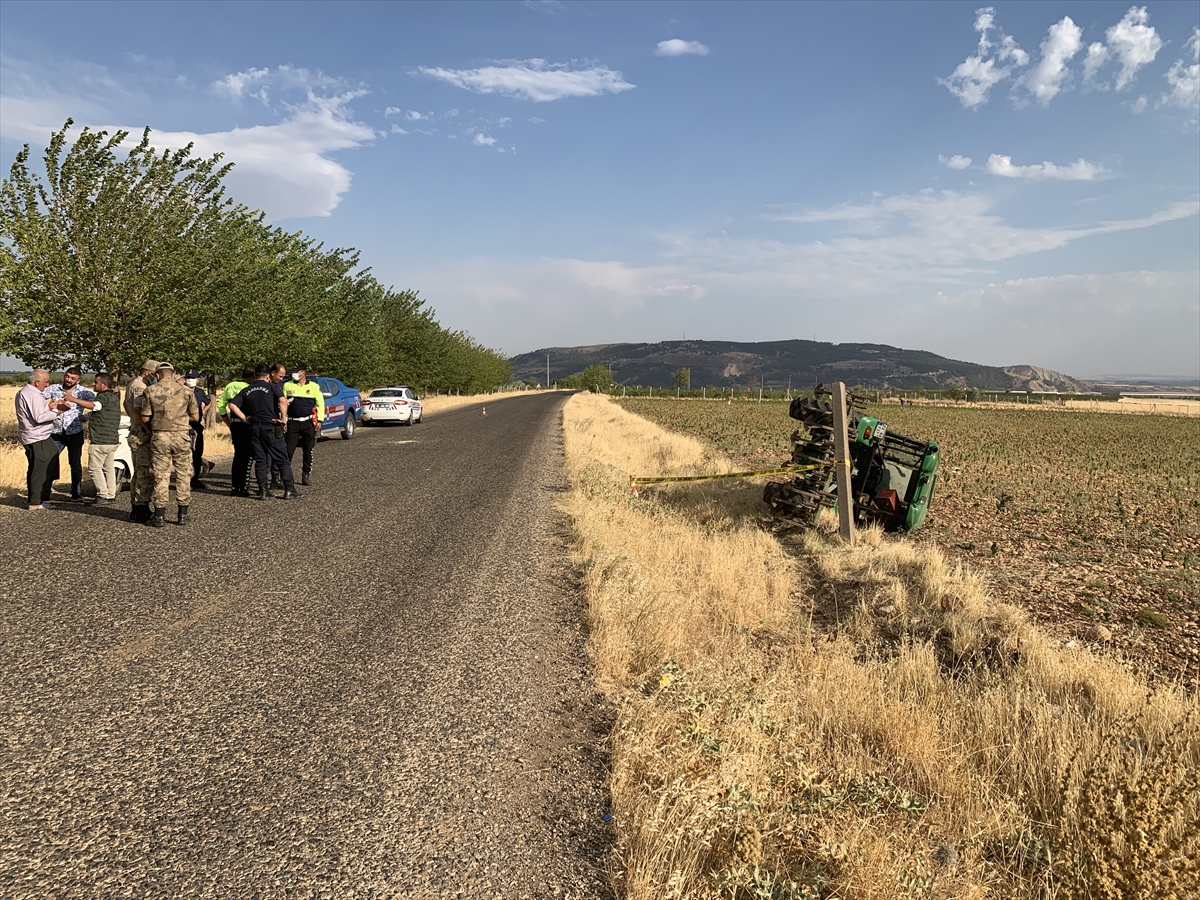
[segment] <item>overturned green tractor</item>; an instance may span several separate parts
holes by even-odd
[[[888,531],[914,532],[924,524],[937,480],[939,444],[919,441],[890,431],[885,423],[864,413],[867,397],[847,392],[847,424],[855,523],[861,528],[876,523]],[[788,414],[805,426],[806,435],[797,430],[792,435],[792,464],[808,469],[786,481],[767,484],[763,497],[776,517],[813,525],[822,507],[837,508],[836,463],[832,395],[818,384],[812,399],[800,396],[792,401]]]

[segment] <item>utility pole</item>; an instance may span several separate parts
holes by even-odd
[[[835,451],[835,469],[836,473],[840,535],[847,544],[853,546],[855,539],[853,517],[853,499],[851,487],[851,466],[846,409],[846,388],[843,382],[835,382],[832,386],[831,400],[832,404]]]
[[[550,385],[550,355],[548,352],[546,355],[546,366],[547,364],[546,373],[546,388],[549,389]]]
[[[758,400],[761,404],[762,400],[763,388],[764,380],[764,376],[760,374],[760,388]]]

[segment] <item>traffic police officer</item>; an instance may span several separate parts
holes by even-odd
[[[250,497],[249,482],[253,458],[250,445],[250,435],[248,425],[228,411],[228,403],[255,379],[255,369],[251,366],[247,366],[242,369],[240,380],[233,380],[226,386],[217,402],[217,412],[219,416],[227,416],[231,439],[234,449],[231,480],[231,496]]]
[[[154,360],[147,360],[142,367],[139,375],[127,386],[123,402],[123,411],[130,421],[128,441],[132,456],[133,470],[130,483],[131,507],[129,518],[132,522],[148,523],[152,515],[150,507],[153,483],[150,432],[144,425],[141,413],[144,393],[147,387],[154,383],[159,363]]]
[[[284,488],[282,499],[299,499],[300,495],[295,490],[294,479],[287,453],[284,437],[287,427],[287,401],[279,384],[270,380],[271,367],[261,363],[256,369],[257,380],[243,390],[226,405],[231,415],[247,423],[250,430],[250,439],[255,461],[255,470],[258,487],[257,497],[261,500],[271,499],[267,481],[273,467],[281,471]]]
[[[313,451],[324,416],[324,398],[317,384],[307,380],[307,365],[300,362],[291,380],[284,385],[284,394],[288,399],[286,444],[289,463],[293,460],[297,446],[302,447],[302,485],[309,485],[313,458]]]
[[[189,511],[192,469],[192,452],[190,436],[190,423],[199,420],[199,408],[194,391],[175,380],[173,365],[161,362],[158,369],[159,381],[145,390],[141,408],[142,421],[150,429],[153,458],[154,489],[153,498],[155,509],[150,523],[155,527],[165,527],[165,508],[169,502],[171,474],[175,474],[179,525],[186,525],[190,520]]]

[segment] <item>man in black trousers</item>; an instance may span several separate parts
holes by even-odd
[[[284,486],[283,499],[299,499],[300,495],[295,491],[294,480],[284,439],[287,425],[287,403],[280,385],[270,380],[271,367],[261,363],[255,370],[256,380],[243,389],[228,405],[230,415],[248,424],[258,486],[257,499],[264,500],[272,498],[268,486],[268,479],[273,467],[281,472]]]
[[[223,417],[227,416],[231,439],[234,449],[231,480],[231,496],[250,497],[249,483],[252,460],[248,425],[228,411],[228,403],[246,387],[255,380],[255,367],[246,365],[243,369],[239,380],[231,381],[223,391],[217,403],[217,414]]]

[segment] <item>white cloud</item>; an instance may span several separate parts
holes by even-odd
[[[1104,44],[1099,42],[1094,42],[1089,45],[1083,65],[1083,76],[1085,84],[1092,84],[1095,80],[1096,75],[1099,70],[1110,58],[1110,52]]]
[[[1195,111],[1200,104],[1200,63],[1185,67],[1181,60],[1177,60],[1172,66],[1165,76],[1171,89],[1169,93],[1163,96],[1162,103],[1176,106],[1183,109]]]
[[[389,106],[385,108],[385,116],[388,117],[401,114],[402,110],[399,108]]]
[[[263,81],[270,77],[270,70],[266,68],[252,68],[242,72],[229,74],[212,85],[213,90],[218,93],[223,94],[234,100],[239,100],[248,93],[248,89],[256,85],[260,85]]]
[[[417,72],[438,79],[460,88],[482,94],[498,93],[536,102],[546,102],[571,97],[588,97],[631,90],[636,86],[625,81],[621,73],[600,65],[591,65],[585,68],[572,68],[565,64],[550,64],[541,59],[503,61],[501,65],[493,65],[472,69],[455,69],[420,67]]]
[[[939,153],[938,160],[939,164],[944,165],[952,169],[961,170],[968,168],[972,162],[971,158],[957,155],[947,158]]]
[[[1041,57],[1037,65],[1018,80],[1018,85],[1028,91],[1040,105],[1045,106],[1063,89],[1063,85],[1070,76],[1067,64],[1079,51],[1082,45],[1082,31],[1069,16],[1064,18],[1049,28],[1048,36],[1040,45]]]
[[[496,139],[481,133],[474,134],[473,143],[478,146],[490,146],[496,144]]]
[[[675,38],[658,42],[655,51],[655,56],[668,57],[673,57],[685,55],[706,55],[710,52],[708,47],[699,41],[687,41]]]
[[[1139,115],[1144,112],[1148,105],[1148,99],[1145,95],[1141,95],[1134,101],[1130,105],[1131,110],[1135,115]]]
[[[501,117],[498,121],[499,127],[505,127],[512,123],[512,117]]]
[[[1165,76],[1171,90],[1160,99],[1158,106],[1171,105],[1194,112],[1200,107],[1200,26],[1193,30],[1192,35],[1183,47],[1191,51],[1194,63],[1188,67],[1181,58],[1175,61]]]
[[[358,93],[326,98],[311,96],[279,124],[233,129],[225,132],[203,133],[154,131],[151,138],[157,147],[181,147],[193,141],[197,155],[207,156],[220,151],[235,165],[227,179],[233,199],[264,211],[272,221],[301,216],[328,216],[351,185],[351,172],[327,155],[333,151],[358,147],[376,138],[372,127],[353,121],[348,104]]]
[[[548,14],[553,14],[564,11],[566,8],[560,0],[524,0],[524,6],[530,9]]]
[[[423,121],[433,119],[433,113],[423,114],[414,110],[409,110],[406,115],[406,119],[409,121]]]
[[[991,174],[1003,177],[1042,180],[1091,181],[1108,172],[1103,166],[1080,159],[1073,163],[1065,166],[1060,166],[1050,162],[1021,166],[1012,164],[1012,157],[992,153],[987,161],[986,170]]]
[[[1147,25],[1149,16],[1145,7],[1131,7],[1121,20],[1106,31],[1106,39],[1109,47],[1121,65],[1114,84],[1118,91],[1131,84],[1137,71],[1154,60],[1163,43],[1153,27]]]
[[[1029,60],[1028,54],[1016,45],[1015,41],[996,27],[994,7],[986,7],[978,10],[974,28],[980,35],[976,54],[969,57],[954,70],[948,78],[936,80],[958,98],[964,108],[973,108],[985,104],[992,87],[1009,77],[1015,69],[1026,65]],[[997,30],[998,43],[989,39],[989,34],[993,29]]]
[[[316,72],[284,66],[273,69],[251,69],[224,77],[211,85],[214,92],[235,102],[250,96],[264,101],[280,121],[269,124],[208,133],[152,131],[151,140],[158,149],[179,148],[194,142],[194,153],[202,158],[223,152],[225,161],[236,164],[227,179],[231,198],[265,212],[271,221],[300,216],[328,216],[351,185],[351,172],[328,154],[361,146],[377,138],[374,128],[354,120],[350,103],[367,92]],[[144,105],[100,67],[67,64],[76,93],[68,94],[49,87],[50,79],[62,72],[38,71],[5,58],[2,82],[7,93],[0,99],[0,133],[6,138],[43,141],[71,115],[77,123],[74,133],[84,125],[109,131],[128,130],[132,141],[140,138],[142,127],[112,125],[128,115],[120,110]],[[268,87],[283,96],[293,95],[293,101],[271,101]]]
[[[390,133],[399,134],[408,134],[409,132],[396,123],[392,123],[390,130]]]

